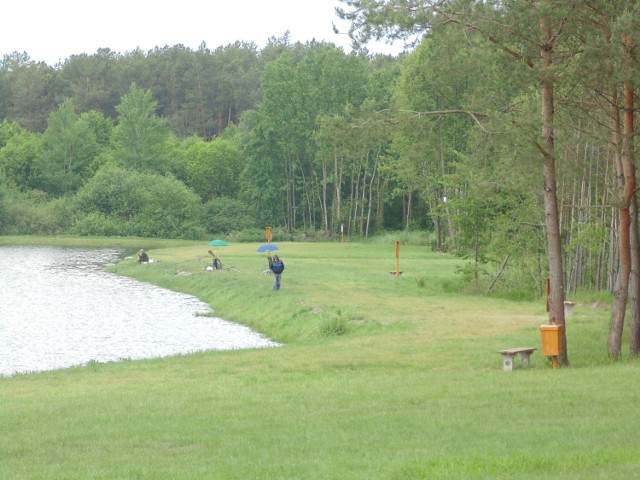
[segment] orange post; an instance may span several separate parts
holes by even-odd
[[[399,262],[400,250],[400,245],[399,241],[396,241],[396,265],[395,278],[399,278],[400,274]]]
[[[267,243],[271,243],[271,227],[266,227],[266,235]]]

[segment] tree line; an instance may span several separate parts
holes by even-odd
[[[351,233],[366,236],[375,229],[402,228],[392,213],[401,202],[393,198],[377,198],[383,188],[369,182],[371,160],[361,161],[340,172],[344,193],[328,194],[338,160],[319,139],[331,128],[342,128],[328,122],[334,116],[344,116],[347,109],[362,109],[364,104],[387,106],[391,87],[400,69],[398,58],[348,54],[328,43],[290,44],[286,35],[259,51],[253,44],[237,43],[209,51],[204,45],[194,52],[180,45],[118,55],[105,48],[92,55],[76,55],[53,67],[30,60],[25,52],[5,56],[0,65],[0,172],[3,184],[4,210],[2,233],[145,234],[194,237],[273,225],[289,232],[306,231],[332,235],[337,225],[345,225]],[[172,210],[137,177],[142,174],[158,176],[157,182],[177,181],[173,188],[185,187],[182,197],[191,199],[184,222],[191,226],[162,224]],[[118,182],[123,171],[135,180],[129,182],[130,193],[108,202],[101,208],[82,199],[108,179]],[[391,214],[375,213],[385,203]],[[114,187],[109,195],[122,194]],[[151,222],[150,209],[158,218]]]
[[[544,295],[546,278],[550,278],[550,321],[564,324],[563,302],[569,294],[585,289],[616,292],[610,332],[610,355],[619,357],[626,302],[640,305],[636,291],[640,269],[635,191],[635,151],[636,3],[574,0],[525,2],[421,1],[408,10],[401,0],[375,2],[344,0],[343,18],[352,21],[351,37],[357,43],[372,37],[413,41],[412,48],[400,57],[369,55],[366,49],[348,54],[328,43],[289,44],[287,37],[272,40],[263,50],[242,42],[212,50],[203,45],[195,52],[181,46],[119,54],[107,50],[72,57],[53,67],[30,61],[25,53],[5,57],[0,68],[0,217],[2,233],[60,233],[202,237],[274,226],[289,234],[334,235],[343,228],[347,235],[365,237],[387,230],[426,230],[432,232],[434,249],[457,252],[474,260],[460,272],[476,292],[507,291],[517,295]],[[638,313],[632,313],[632,352],[640,348]]]

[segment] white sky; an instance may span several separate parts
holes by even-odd
[[[74,54],[94,54],[100,48],[108,48],[114,52],[125,53],[139,48],[144,51],[159,47],[181,44],[195,51],[203,41],[210,50],[239,41],[254,42],[260,50],[265,46],[269,37],[282,37],[286,31],[290,31],[290,42],[329,41],[349,52],[350,44],[347,34],[338,35],[333,32],[332,23],[336,24],[341,32],[347,32],[348,24],[339,20],[335,14],[335,6],[346,6],[336,0],[107,0],[10,0],[2,4],[2,26],[0,30],[0,58],[15,51],[27,53],[33,61],[43,61],[52,66]],[[391,46],[381,43],[368,45],[370,52],[395,54],[401,51],[401,45]]]

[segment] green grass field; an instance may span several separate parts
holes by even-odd
[[[390,278],[389,271],[395,270],[394,243],[283,243],[279,252],[286,264],[281,292],[272,292],[272,277],[261,273],[267,267],[266,254],[256,253],[257,244],[233,244],[215,249],[227,269],[219,273],[202,270],[209,261],[207,244],[133,239],[93,239],[91,246],[119,245],[131,249],[144,248],[159,262],[141,266],[131,257],[111,269],[115,272],[195,295],[211,305],[215,316],[242,323],[284,344],[277,348],[224,352],[209,352],[157,360],[96,364],[59,371],[0,378],[0,479],[547,479],[639,478],[640,470],[639,362],[628,358],[614,364],[606,358],[609,306],[577,298],[574,316],[566,321],[571,367],[555,370],[540,352],[539,325],[547,322],[544,301],[518,302],[458,294],[459,286],[455,270],[462,260],[419,246],[402,245],[400,255],[401,279]],[[503,373],[498,349],[519,346],[537,347],[530,368]],[[0,238],[0,244],[37,243],[74,244],[75,240]]]

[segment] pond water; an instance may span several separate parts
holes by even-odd
[[[50,247],[0,247],[0,376],[57,369],[86,364],[91,361],[102,362],[163,357],[200,351],[271,347],[277,344],[246,327],[217,318],[202,316],[210,311],[209,306],[192,296],[174,292],[104,271],[103,266],[116,263],[125,253],[118,249],[73,249]]]

